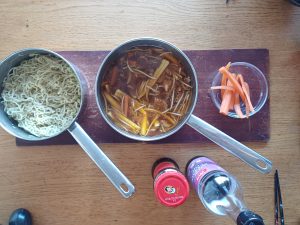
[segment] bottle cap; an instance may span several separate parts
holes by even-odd
[[[171,207],[175,207],[180,205],[184,203],[187,198],[189,194],[189,185],[187,180],[184,175],[180,172],[174,169],[166,169],[165,172],[157,176],[154,183],[154,191],[157,199],[164,205]]]
[[[159,172],[160,172],[165,169],[170,168],[176,168],[178,169],[179,167],[177,163],[172,159],[170,158],[168,158],[164,157],[166,158],[161,158],[156,161],[153,165],[152,170],[152,177],[155,178]]]
[[[237,225],[264,225],[264,223],[262,217],[255,213],[251,211],[245,211],[240,213],[237,219]]]

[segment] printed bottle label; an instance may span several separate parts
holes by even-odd
[[[199,183],[203,177],[207,174],[212,171],[221,171],[225,172],[225,170],[219,166],[213,161],[208,158],[204,157],[200,157],[196,158],[189,163],[187,170],[187,176],[189,181],[193,187],[197,192],[199,184]]]

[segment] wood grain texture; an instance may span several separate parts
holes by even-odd
[[[299,72],[300,68],[300,9],[283,0],[279,1],[270,0],[230,1],[227,6],[223,0],[151,1],[87,1],[0,0],[0,58],[2,59],[14,50],[26,47],[41,47],[56,50],[107,50],[130,38],[144,36],[160,37],[173,43],[182,49],[268,48],[270,52],[270,79],[271,137],[269,143],[245,143],[273,161],[274,167],[279,169],[287,224],[300,224],[299,196],[300,176],[300,100],[299,92],[300,80]],[[35,224],[51,225],[70,224],[75,225],[88,224],[143,224],[147,225],[208,224],[213,225],[232,224],[231,221],[211,215],[203,207],[193,191],[184,206],[173,209],[165,208],[154,200],[150,170],[153,162],[159,157],[166,156],[174,158],[182,169],[190,158],[196,155],[205,155],[212,158],[238,178],[244,187],[245,197],[248,206],[264,217],[266,224],[273,224],[273,174],[261,175],[213,144],[168,144],[164,145],[138,144],[106,144],[100,145],[106,153],[133,182],[138,190],[132,199],[123,199],[78,146],[15,147],[15,138],[0,129],[0,224],[6,224],[10,213],[17,207],[26,207],[32,212]]]

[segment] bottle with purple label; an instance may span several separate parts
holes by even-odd
[[[189,182],[197,193],[204,206],[212,213],[222,216],[228,216],[232,219],[239,225],[264,225],[263,219],[258,215],[249,210],[246,206],[243,200],[242,188],[236,178],[222,168],[209,158],[199,156],[192,159],[187,165],[186,172]]]

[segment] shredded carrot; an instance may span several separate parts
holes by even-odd
[[[230,63],[229,63],[224,67],[220,67],[219,71],[222,75],[221,82],[221,86],[215,86],[211,87],[211,90],[221,90],[221,99],[220,114],[228,115],[229,110],[234,110],[239,118],[243,118],[247,117],[248,118],[250,114],[254,109],[250,97],[250,89],[248,83],[245,82],[243,76],[240,74],[237,75],[229,71]],[[241,103],[240,98],[245,105],[246,110],[245,116],[241,109]]]

